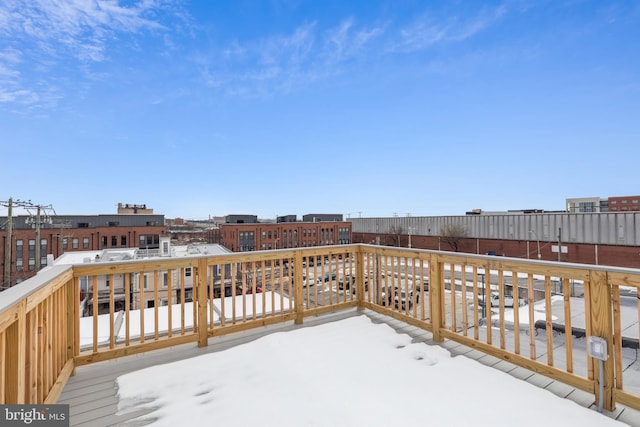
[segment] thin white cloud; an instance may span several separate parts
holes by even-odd
[[[49,74],[57,64],[78,61],[82,70],[86,64],[101,62],[108,58],[109,43],[123,33],[135,34],[145,30],[157,30],[165,28],[156,18],[156,13],[165,6],[165,2],[160,0],[141,0],[125,7],[117,0],[4,0],[0,5],[0,43],[7,47],[0,53],[0,69],[3,76],[0,80],[0,103],[20,102],[27,103],[39,102],[48,97],[42,93],[49,90],[41,84],[51,78]]]
[[[264,64],[277,64],[282,63],[286,64],[290,67],[294,67],[299,65],[303,62],[311,55],[315,39],[315,23],[308,23],[297,28],[289,35],[272,37],[262,41],[257,46],[260,52],[260,62]]]
[[[507,10],[505,6],[500,6],[488,11],[483,11],[470,19],[462,19],[458,17],[451,17],[442,22],[438,19],[424,17],[408,26],[400,30],[400,42],[395,44],[392,50],[403,51],[414,51],[424,49],[441,42],[462,41],[472,37],[496,23],[506,14]]]
[[[505,6],[500,6],[487,13],[486,12],[481,14],[474,19],[465,23],[451,32],[450,39],[457,41],[462,41],[473,36],[496,23],[506,14],[507,10]]]
[[[8,3],[1,14],[12,17],[4,32],[19,40],[36,42],[44,51],[55,51],[62,55],[68,53],[84,61],[104,61],[105,44],[111,34],[115,32],[135,33],[143,29],[163,28],[160,24],[144,17],[147,13],[159,6],[154,2],[145,1],[137,3],[131,7],[122,7],[115,1],[100,0],[96,1],[76,0],[39,0],[31,1],[15,0]]]
[[[358,29],[354,28],[354,20],[351,18],[342,22],[338,27],[330,29],[326,32],[326,39],[325,48],[327,57],[334,61],[341,61],[357,55],[367,50],[367,44],[384,33],[383,27],[374,27],[366,29]]]
[[[289,33],[243,43],[236,40],[220,50],[220,56],[200,57],[202,79],[208,87],[222,88],[231,96],[265,96],[280,91],[288,91],[338,73],[343,63],[358,55],[364,55],[373,50],[369,44],[384,33],[383,27],[358,28],[352,18],[343,21],[336,27],[325,30],[319,30],[317,22],[306,23],[295,28]]]
[[[30,104],[37,102],[39,98],[37,94],[31,91],[26,90],[22,89],[13,90],[2,87],[0,87],[0,102],[11,102],[25,105]]]
[[[288,34],[282,34],[243,43],[236,41],[221,49],[219,54],[202,55],[196,60],[201,70],[201,79],[208,87],[224,89],[225,93],[231,96],[250,97],[263,97],[275,91],[286,91],[306,81],[313,80],[313,63],[317,55],[316,32],[316,24],[312,22],[298,26]]]

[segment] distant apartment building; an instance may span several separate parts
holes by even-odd
[[[140,248],[144,250],[158,250],[160,242],[160,236],[164,234],[164,216],[143,213],[141,208],[136,214],[96,215],[58,215],[42,216],[38,228],[34,215],[11,216],[11,233],[8,237],[8,217],[0,217],[0,270],[2,270],[0,289],[6,289],[35,275],[38,270],[48,264],[48,254],[56,258],[66,252],[96,250],[119,248]]]
[[[566,199],[566,211],[570,213],[593,213],[608,212],[608,204],[607,199],[603,199],[598,197],[588,197],[584,198],[570,198]]]
[[[235,214],[233,215],[229,215],[225,216],[225,223],[228,224],[232,224],[253,223],[258,223],[258,217],[254,215],[239,215]]]
[[[287,222],[297,222],[297,216],[295,215],[285,215],[283,216],[279,216],[276,218],[276,222],[278,223]]]
[[[608,207],[610,212],[631,212],[640,210],[639,208],[640,204],[640,196],[626,196],[622,197],[608,197]]]
[[[597,197],[577,198],[572,198],[566,199],[567,212],[572,213],[591,213],[614,212],[631,212],[640,210],[640,196],[614,196],[616,197],[601,198]]]
[[[343,214],[307,214],[302,216],[302,222],[320,222],[324,221],[333,222],[343,222]]]
[[[231,223],[223,223],[221,232],[222,240],[222,245],[234,252],[306,247],[347,244],[352,243],[351,232],[353,223],[342,221],[342,215],[316,215],[304,215],[303,219],[316,219],[312,221],[304,220],[300,222],[295,221],[295,216],[289,215],[278,217],[277,223],[267,223],[257,222]]]
[[[153,209],[147,208],[146,204],[128,204],[118,203],[117,214],[138,214],[153,215]]]

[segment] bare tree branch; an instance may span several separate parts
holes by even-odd
[[[441,241],[449,245],[454,252],[458,252],[460,244],[463,238],[467,237],[467,232],[466,228],[462,225],[456,224],[448,224],[450,225],[443,226],[441,230]]]
[[[387,237],[387,245],[394,246],[400,246],[401,240],[401,235],[405,234],[404,227],[398,224],[390,226],[387,232],[388,236]]]

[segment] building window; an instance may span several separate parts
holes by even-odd
[[[47,264],[47,240],[45,239],[41,239],[40,248],[40,252],[41,258],[40,262],[41,266],[46,266]]]
[[[118,226],[119,224],[119,222],[117,221],[109,221],[108,224],[108,226],[112,227],[113,226]]]
[[[72,248],[74,249],[78,249],[79,245],[79,239],[77,238],[73,238],[72,241]]]
[[[163,275],[163,287],[167,287],[168,285],[168,272],[164,272]]]
[[[627,204],[627,200],[622,200],[621,203],[626,205]]]
[[[111,246],[113,247],[117,247],[117,236],[112,236],[111,241]]]
[[[35,268],[35,244],[36,244],[35,240],[31,239],[29,239],[28,244],[28,269],[30,270],[34,270]]]
[[[19,271],[23,271],[23,240],[17,240],[16,243],[16,270]]]
[[[88,237],[84,237],[83,240],[83,247],[84,249],[88,249],[89,247],[89,239]],[[64,240],[66,241],[66,239]],[[64,243],[66,244],[66,242]]]
[[[637,199],[633,199],[635,200],[632,200],[632,204],[638,205],[636,204],[638,204],[638,200]]]
[[[265,239],[266,237],[266,231],[262,231],[261,235],[262,239]]]
[[[88,228],[89,226],[89,224],[87,223],[78,223],[78,228]]]
[[[68,240],[67,238],[63,238],[63,250],[69,249],[68,248]]]

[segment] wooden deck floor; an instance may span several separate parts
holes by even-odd
[[[211,339],[207,348],[198,348],[194,343],[81,367],[76,370],[76,375],[69,379],[58,402],[70,404],[70,425],[93,427],[126,425],[131,426],[145,425],[133,419],[145,412],[136,412],[116,415],[118,399],[116,393],[115,379],[121,375],[150,366],[172,362],[226,349],[249,342],[268,334],[326,323],[362,314],[354,309],[306,319],[304,325],[299,326],[289,323],[271,326]],[[451,341],[440,343],[434,343],[429,332],[375,312],[365,311],[364,315],[368,316],[375,322],[384,322],[400,333],[405,333],[411,336],[415,342],[424,342],[430,345],[439,345],[450,351],[453,356],[463,355],[554,393],[561,398],[569,399],[585,407],[596,410],[593,395],[571,387],[489,355]],[[615,412],[603,411],[603,415],[613,418],[630,425],[640,427],[640,412],[619,405]]]

